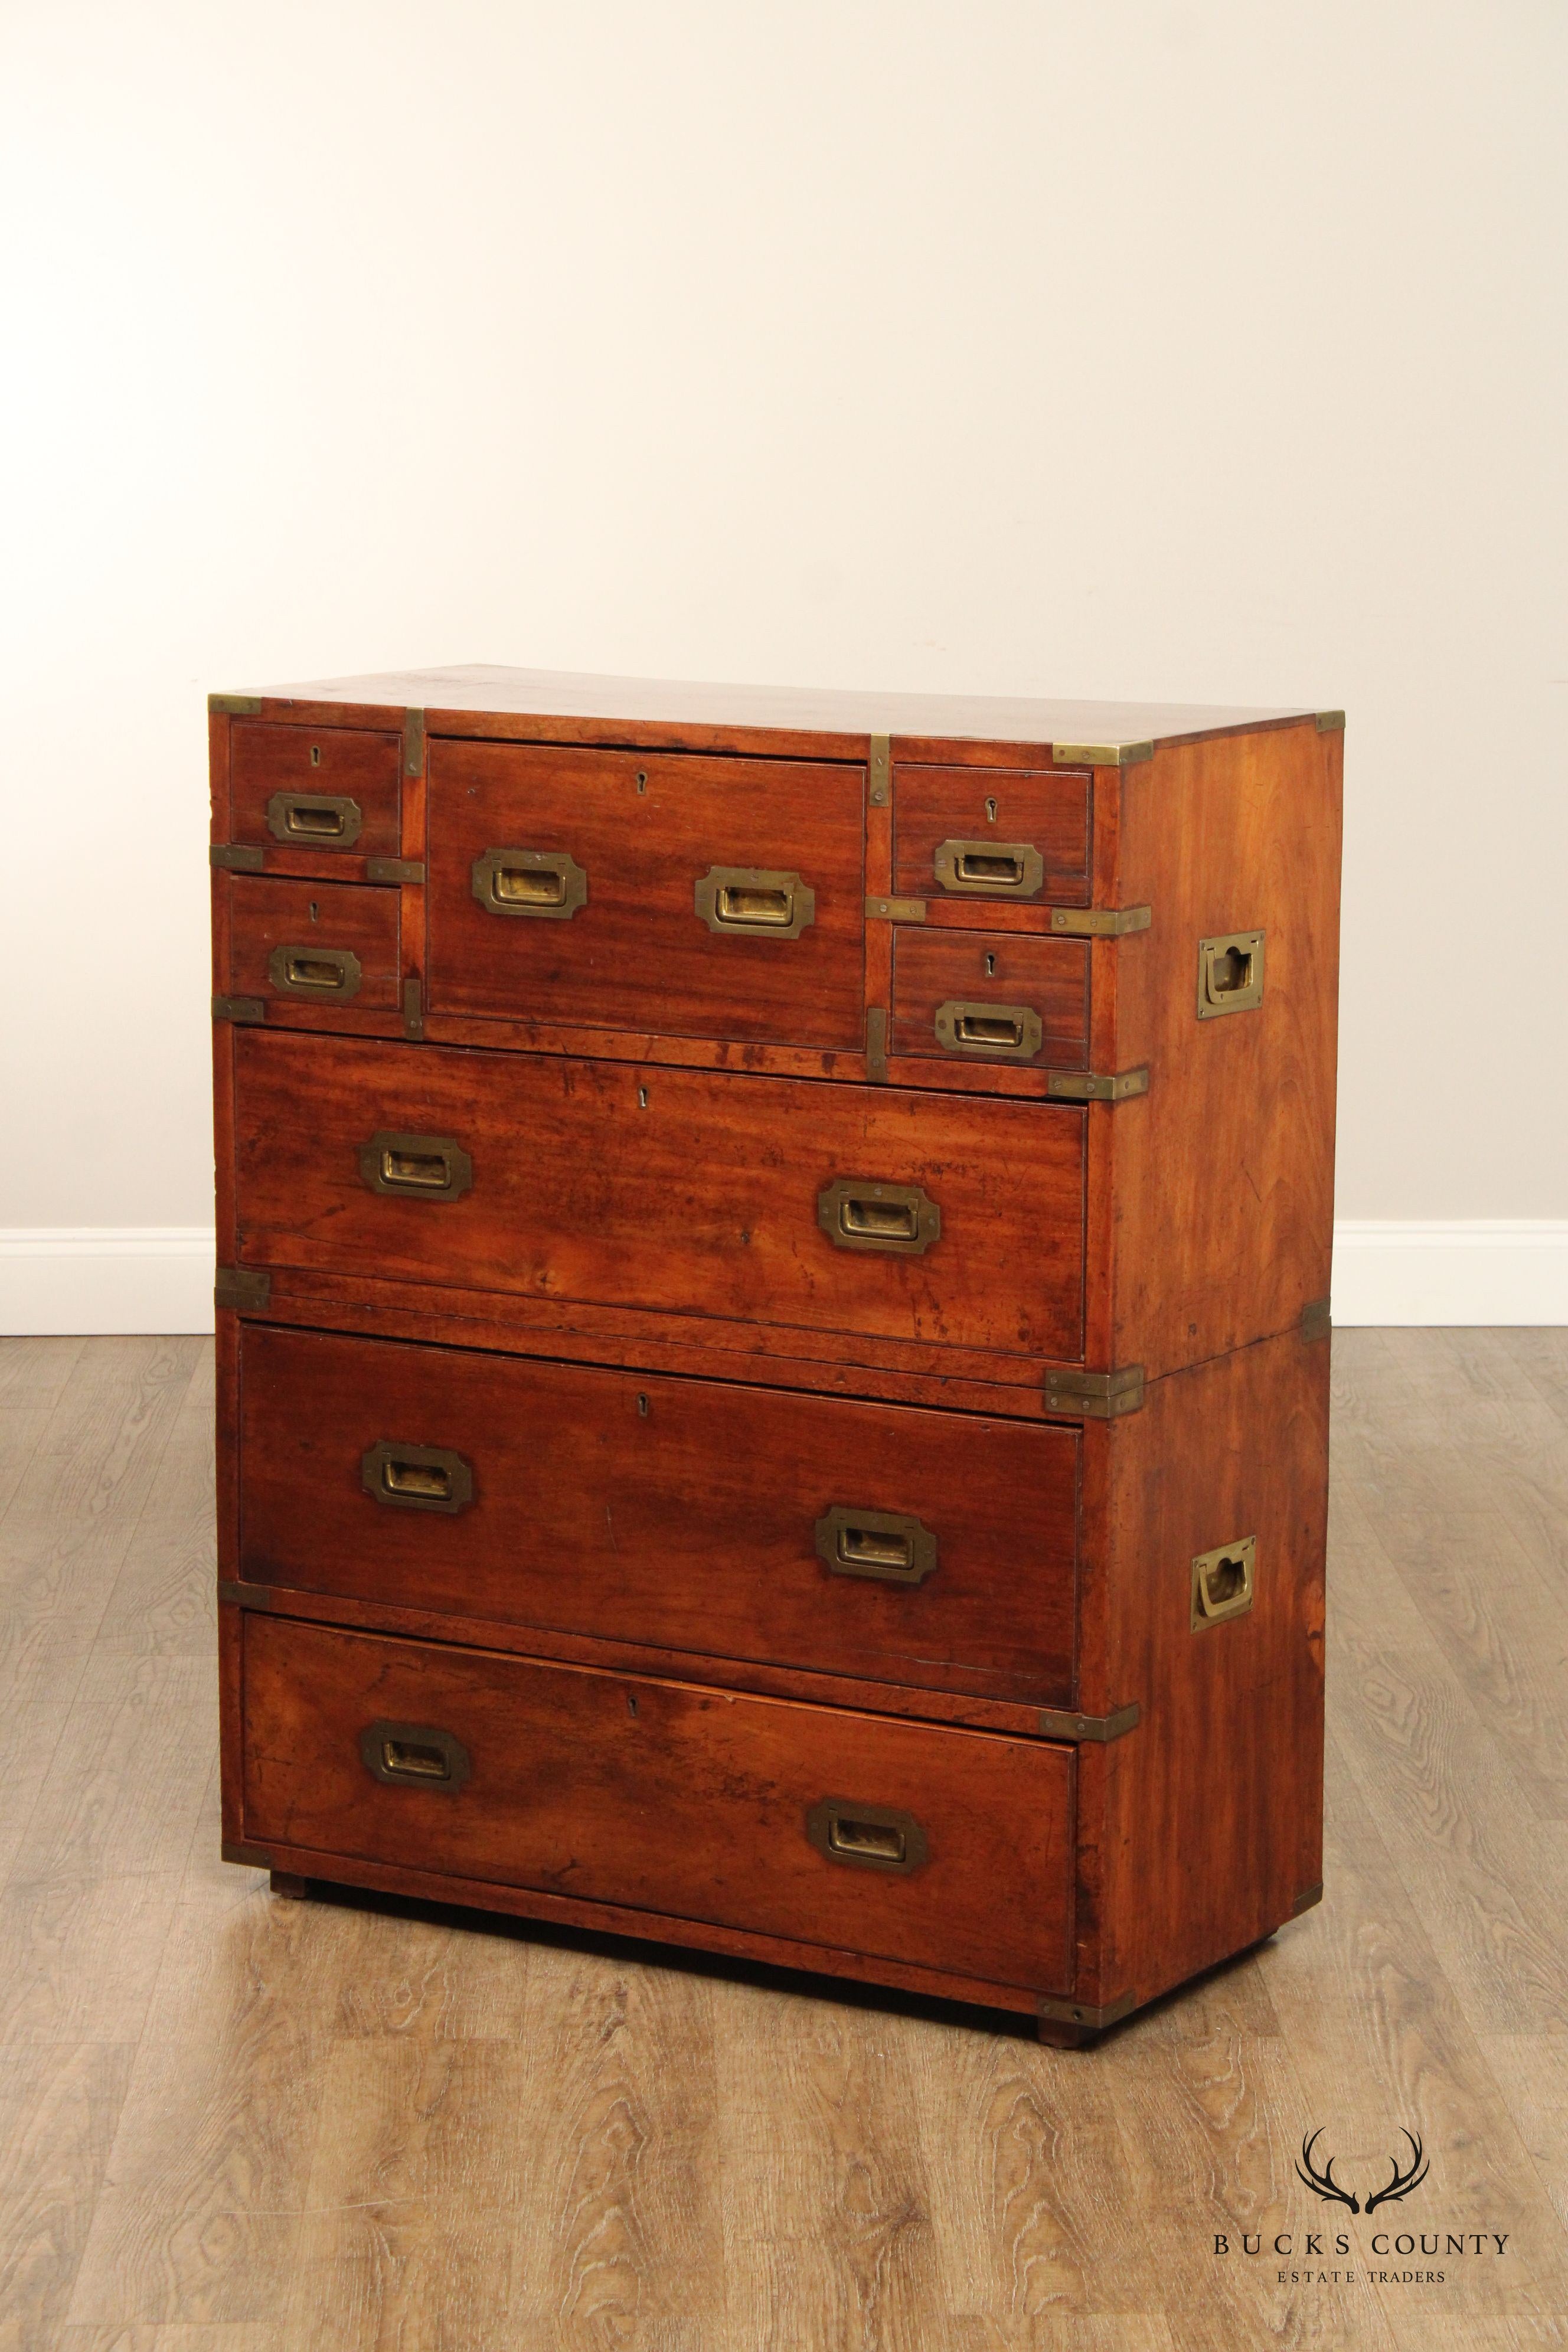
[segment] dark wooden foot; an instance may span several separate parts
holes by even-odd
[[[302,1876],[275,1869],[270,1872],[270,1891],[274,1895],[294,1899],[303,1899],[309,1895],[310,1882]]]
[[[1037,2023],[1038,2042],[1047,2046],[1068,2049],[1082,2048],[1098,2038],[1092,2028],[1038,2017]]]

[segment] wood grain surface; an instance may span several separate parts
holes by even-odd
[[[179,1677],[211,1643],[204,1346],[195,1341],[0,1342],[0,1524],[6,1994],[0,2040],[0,2346],[13,2352],[1249,2352],[1256,2344],[1395,2352],[1518,2352],[1568,2344],[1568,1869],[1542,1682],[1553,1657],[1568,1497],[1568,1338],[1560,1332],[1336,1334],[1325,1900],[1270,1942],[1077,2053],[1041,2050],[1005,2019],[903,1996],[392,1899],[274,1900],[263,1874],[218,1863],[209,1703]],[[1353,2219],[1308,2195],[1294,2168],[1306,2133],[1364,2195],[1410,2126],[1423,2133],[1431,2174],[1408,2201]],[[1276,2233],[1300,2248],[1328,2216],[1355,2236],[1354,2280],[1272,2252]],[[1373,2257],[1371,2237],[1394,2232],[1504,2236],[1505,2252]],[[1428,1471],[1458,1526],[1420,1502]]]

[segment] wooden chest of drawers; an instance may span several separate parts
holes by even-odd
[[[290,1887],[331,1881],[569,1921],[1033,2012],[1048,2039],[1076,2040],[1277,1927],[1320,1893],[1323,1569],[1342,716],[1003,703],[664,685],[473,668],[212,699],[225,1852]]]

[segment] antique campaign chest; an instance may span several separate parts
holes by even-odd
[[[1321,1893],[1323,1551],[1342,715],[795,693],[468,667],[212,698],[224,1851],[291,1893],[329,1881],[578,1924],[1027,2011],[1048,2040],[1078,2040],[1286,1922]]]

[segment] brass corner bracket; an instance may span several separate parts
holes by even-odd
[[[208,714],[252,717],[259,715],[263,701],[259,697],[232,694],[216,693],[207,696]]]
[[[272,1276],[268,1270],[220,1266],[216,1270],[215,1286],[215,1305],[217,1308],[247,1312],[263,1312],[268,1307]]]
[[[1145,1398],[1145,1373],[1142,1365],[1130,1365],[1114,1371],[1095,1372],[1072,1369],[1048,1370],[1045,1376],[1044,1397],[1046,1411],[1100,1419],[1116,1418],[1142,1408]]]
[[[426,725],[424,709],[409,708],[405,710],[403,732],[404,772],[408,778],[424,775],[426,763]]]
[[[1148,929],[1152,922],[1152,907],[1144,905],[1121,909],[1052,908],[1051,912],[1051,929],[1053,933],[1089,938],[1121,937]]]
[[[1146,1095],[1150,1086],[1149,1066],[1140,1066],[1123,1073],[1047,1072],[1047,1097],[1058,1100],[1115,1103]]]
[[[888,805],[890,798],[890,737],[887,734],[874,734],[869,737],[868,761],[868,795],[869,806],[879,807]]]
[[[1062,766],[1124,767],[1152,761],[1155,748],[1152,741],[1137,740],[1119,743],[1078,743],[1056,742],[1051,745],[1052,764]]]
[[[1141,1707],[1134,1701],[1105,1716],[1095,1716],[1058,1709],[1040,1709],[1037,1730],[1044,1737],[1067,1741],[1105,1743],[1117,1739],[1133,1729],[1141,1719]]]
[[[266,1011],[265,1000],[249,996],[216,994],[211,999],[211,1016],[215,1022],[226,1021],[232,1024],[256,1024],[264,1021]]]
[[[1346,713],[1342,710],[1323,710],[1315,713],[1315,722],[1318,732],[1344,731],[1346,725]]]
[[[261,872],[264,867],[264,851],[259,845],[227,844],[212,845],[209,849],[209,866],[215,869],[246,872]]]
[[[1130,2013],[1135,2005],[1134,1995],[1130,1991],[1107,2003],[1098,2006],[1043,1996],[1037,2002],[1037,2015],[1049,2021],[1080,2026],[1089,2031],[1100,2031]]]
[[[1300,1322],[1300,1336],[1304,1341],[1310,1342],[1328,1337],[1331,1329],[1331,1300],[1327,1297],[1307,1303],[1302,1308]]]

